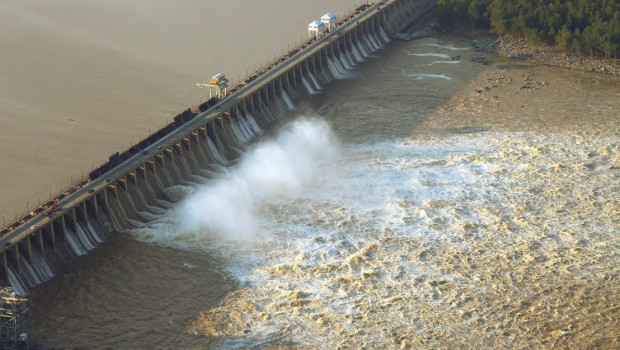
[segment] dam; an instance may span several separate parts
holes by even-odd
[[[433,5],[434,1],[393,0],[359,6],[355,12],[341,18],[335,27],[319,37],[308,40],[260,70],[251,74],[232,86],[222,98],[209,100],[195,108],[188,109],[175,117],[173,122],[124,152],[112,155],[109,161],[39,207],[31,210],[2,228],[0,242],[2,253],[0,280],[3,286],[12,286],[18,295],[26,295],[32,287],[49,279],[67,262],[87,253],[116,232],[139,227],[171,206],[174,201],[166,195],[165,189],[176,184],[204,182],[221,168],[232,164],[239,155],[243,146],[261,133],[263,129],[294,107],[296,101],[318,93],[333,80],[345,77],[353,66],[360,63],[387,42],[399,31]]]

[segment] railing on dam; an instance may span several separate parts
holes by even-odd
[[[213,98],[203,103],[185,110],[174,117],[172,121],[134,145],[124,151],[113,153],[105,163],[95,169],[92,169],[90,173],[82,176],[57,190],[46,195],[44,200],[40,200],[30,205],[27,201],[25,210],[16,213],[7,220],[3,214],[3,221],[0,227],[0,238],[26,223],[38,215],[48,212],[54,208],[64,199],[68,196],[132,156],[142,151],[194,117],[217,104],[218,98]],[[322,38],[318,36],[309,38],[300,42],[279,56],[274,57],[273,61],[268,60],[265,65],[258,68],[253,72],[238,80],[231,83],[231,87],[227,91],[226,96],[230,96],[258,78],[284,62]],[[374,3],[368,2],[343,15],[338,16],[339,20],[333,30],[347,24],[354,18],[372,7]],[[326,31],[322,36],[327,35],[330,31]]]

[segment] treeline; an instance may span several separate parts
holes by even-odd
[[[611,57],[620,57],[620,0],[438,0],[439,5],[437,15],[439,20],[445,24],[450,25],[455,24],[476,27],[486,27],[499,34],[510,34],[522,36],[530,43],[534,44],[544,42],[558,46],[566,51],[587,55],[591,55]]]

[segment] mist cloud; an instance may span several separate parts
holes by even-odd
[[[249,239],[255,235],[257,227],[256,208],[278,197],[295,197],[310,189],[309,186],[318,174],[321,164],[329,163],[337,153],[338,146],[328,124],[324,120],[315,118],[304,118],[295,121],[283,128],[274,139],[259,144],[243,156],[238,165],[223,177],[212,181],[200,188],[177,208],[178,225],[180,230],[179,234],[189,233],[193,236],[216,236],[226,239]]]

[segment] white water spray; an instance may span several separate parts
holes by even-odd
[[[464,51],[471,50],[471,48],[469,47],[455,47],[454,44],[450,43],[446,45],[444,45],[436,43],[421,43],[418,45],[423,46],[427,46],[436,47],[436,48],[449,50],[456,51]]]
[[[389,37],[386,33],[382,26],[379,26],[379,32],[386,43],[391,41]]]
[[[352,44],[351,46],[353,54],[358,62],[363,62],[364,60],[364,59],[361,54],[358,50],[355,44]]]
[[[308,81],[307,81],[305,77],[302,77],[302,82],[304,87],[309,95],[315,95],[319,93],[320,92],[315,91],[310,85]]]
[[[312,83],[313,83],[317,90],[318,91],[322,90],[321,86],[316,78],[313,73],[309,71],[308,73]]]
[[[409,74],[408,77],[414,78],[417,80],[422,80],[427,78],[438,79],[448,80],[452,80],[452,78],[443,74],[433,74],[421,73],[418,73],[414,74]]]
[[[282,97],[287,106],[288,109],[291,110],[295,110],[295,106],[293,102],[285,90],[283,90],[282,93]]]
[[[149,230],[148,235],[155,239],[168,237],[177,240],[201,240],[217,237],[229,240],[251,239],[257,232],[257,219],[254,214],[256,209],[274,199],[285,197],[295,197],[303,194],[310,185],[321,178],[317,170],[331,161],[336,156],[338,148],[328,124],[323,120],[306,118],[295,121],[284,128],[276,138],[258,145],[243,156],[239,164],[223,177],[201,187],[173,212],[173,225],[157,223]],[[153,230],[157,226],[167,226],[160,230]],[[156,237],[161,233],[165,237]]]

